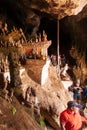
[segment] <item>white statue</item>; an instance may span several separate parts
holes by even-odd
[[[68,68],[69,68],[67,63],[64,67],[63,72],[62,70],[62,75],[65,76],[66,76]]]
[[[46,63],[43,67],[42,69],[41,80],[41,86],[43,86],[46,82],[48,78],[49,68],[49,67],[51,63],[50,59],[47,59]]]

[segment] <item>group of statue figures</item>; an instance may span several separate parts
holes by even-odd
[[[15,47],[13,46],[19,47],[24,44],[28,44],[27,45],[31,43],[37,43],[43,41],[47,41],[47,35],[45,31],[43,30],[42,36],[40,32],[38,35],[36,33],[34,36],[30,36],[30,38],[25,36],[24,32],[23,32],[22,28],[17,29],[14,25],[11,31],[9,31],[8,26],[8,24],[6,23],[4,23],[4,26],[1,20],[0,22],[0,47]]]
[[[9,72],[9,67],[8,56],[4,57],[3,56],[0,60],[0,72]]]
[[[5,99],[9,101],[9,102],[12,101],[13,93],[13,89],[12,89],[9,87],[10,83],[11,78],[10,80],[10,74],[9,65],[8,56],[4,56],[1,52],[0,54],[0,76],[2,77],[0,77],[2,80],[2,82],[0,83],[2,90],[2,95]]]
[[[27,41],[22,29],[23,28],[18,29],[20,30],[16,29],[13,25],[13,29],[10,31],[8,31],[8,28],[6,32],[4,31],[5,32],[1,31],[4,29],[0,28],[0,47],[15,47],[13,46],[18,47],[20,47],[23,43],[27,43]],[[6,25],[7,25],[7,24],[6,23]]]
[[[22,57],[23,63],[24,61],[24,57],[26,56],[25,52],[21,53],[22,54],[16,53],[19,55],[15,55],[17,54],[13,52],[10,51],[12,50],[7,49],[8,48],[17,47],[23,47],[23,45],[27,45],[27,47],[30,43],[30,45],[34,45],[32,50],[33,50],[32,52],[35,59],[36,59],[37,55],[39,56],[38,51],[39,53],[39,49],[37,45],[37,48],[35,45],[39,43],[39,45],[43,43],[40,42],[42,42],[46,43],[47,41],[47,35],[45,31],[43,30],[42,34],[40,33],[35,35],[34,38],[34,40],[32,36],[28,40],[24,33],[22,29],[23,28],[17,29],[14,25],[12,29],[12,30],[9,31],[8,24],[6,23],[3,24],[1,20],[0,23],[0,74],[2,74],[4,78],[4,85],[3,89],[4,95],[6,99],[8,98],[8,94],[9,92],[8,87],[10,83],[12,80],[12,74],[10,78],[11,71],[10,73],[11,70],[10,65],[8,58],[9,58],[9,54],[11,53],[10,59],[11,61],[11,57],[13,61],[12,63],[14,62],[15,67],[16,65],[20,67],[21,62],[20,61],[20,56]],[[5,48],[9,51],[7,52],[6,53],[6,54],[3,53]],[[45,49],[46,47],[45,51],[43,48],[43,52],[46,52],[47,50],[46,46]],[[35,98],[35,103],[37,102],[37,98]],[[27,93],[27,101],[29,95]],[[40,50],[41,52],[41,47]],[[13,94],[13,91],[12,92]]]
[[[4,24],[4,26],[1,20],[0,22],[0,34],[3,35],[7,34],[8,32],[8,27],[7,23]]]

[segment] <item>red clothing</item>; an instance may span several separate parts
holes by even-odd
[[[60,122],[65,123],[65,129],[68,130],[79,130],[81,128],[82,124],[82,122],[86,122],[87,124],[87,121],[84,117],[79,114],[81,113],[72,113],[71,110],[67,109],[63,111],[60,115]]]

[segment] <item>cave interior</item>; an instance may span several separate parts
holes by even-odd
[[[87,23],[86,6],[83,8],[81,12],[76,15],[67,16],[59,20],[59,29],[58,26],[58,18],[52,15],[45,12],[43,12],[39,10],[28,8],[28,6],[25,7],[26,3],[26,1],[24,5],[24,3],[19,1],[19,2],[8,0],[9,1],[1,0],[0,3],[0,19],[4,25],[5,21],[8,25],[10,31],[14,25],[17,28],[22,28],[27,38],[27,35],[34,35],[40,32],[41,34],[44,29],[46,33],[48,40],[52,40],[52,44],[49,48],[48,53],[49,55],[53,54],[57,55],[58,52],[57,51],[58,43],[59,45],[59,53],[61,54],[65,54],[68,61],[72,63],[70,64],[73,64],[75,58],[76,59],[78,58],[72,54],[71,56],[70,51],[73,46],[77,48],[78,51],[75,53],[78,53],[78,57],[84,61],[84,59],[86,64],[87,62],[87,43],[86,45],[87,39],[87,31],[86,27]],[[81,64],[80,66],[82,67],[84,65],[80,63],[79,62],[78,60],[78,64]],[[81,56],[85,56],[84,58]],[[58,36],[59,33],[59,38]],[[58,42],[59,39],[59,44]]]

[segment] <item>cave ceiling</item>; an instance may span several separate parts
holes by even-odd
[[[12,23],[13,21],[13,24],[17,24],[24,27],[25,25],[25,29],[29,26],[33,27],[36,26],[38,27],[40,24],[40,19],[45,16],[46,17],[52,18],[61,19],[66,16],[75,15],[77,15],[83,8],[87,4],[87,0],[15,0],[17,1],[13,0],[0,0],[0,19],[4,20],[2,21],[7,21],[9,18],[9,24],[10,22]],[[83,15],[87,15],[87,14],[83,14]]]
[[[53,20],[57,21],[58,18],[62,24],[61,20],[62,21],[63,19],[63,24],[60,25],[61,26],[63,25],[62,30],[64,33],[63,35],[65,36],[64,38],[68,36],[69,37],[70,35],[72,41],[68,41],[68,39],[66,44],[66,41],[63,41],[65,46],[69,43],[73,41],[73,40],[76,42],[79,40],[81,43],[81,47],[83,48],[83,43],[85,47],[84,48],[87,48],[85,43],[87,42],[86,24],[87,22],[87,0],[0,0],[0,19],[3,23],[3,25],[6,21],[10,30],[11,29],[15,26],[20,28],[20,26],[23,30],[25,34],[31,33],[32,34],[36,34],[36,33],[41,25],[41,20],[44,19],[46,25],[46,30],[49,23],[47,24],[47,20]],[[55,37],[57,32],[55,30],[57,30],[56,28],[52,34],[52,31],[50,36],[50,33],[49,39],[51,39],[54,45],[57,42]],[[54,28],[53,28],[55,25],[55,21],[52,26],[52,24],[50,25],[48,29],[50,30],[50,26],[51,27],[53,31]],[[64,24],[66,24],[66,28],[64,28]],[[72,34],[72,32],[69,32],[73,30],[74,34]],[[67,30],[66,32],[65,32],[63,31]],[[77,40],[74,40],[75,38]],[[67,29],[69,28],[70,30]],[[78,34],[78,39],[77,36]],[[64,34],[66,33],[66,35]],[[76,37],[74,37],[75,35]],[[69,18],[66,18],[67,17]],[[68,34],[67,32],[68,31]],[[56,49],[56,46],[55,47]],[[46,18],[46,20],[45,19]]]

